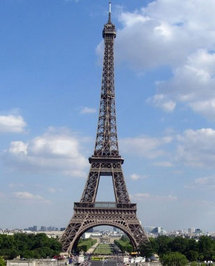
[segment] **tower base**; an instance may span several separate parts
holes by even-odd
[[[112,226],[118,228],[124,232],[129,238],[135,251],[142,243],[145,243],[149,241],[139,221],[136,216],[136,204],[132,203],[126,204],[120,204],[113,202],[101,202],[91,203],[75,202],[74,205],[74,214],[62,236],[61,240],[63,249],[63,251],[70,253],[74,250],[77,245],[79,239],[82,234],[89,229],[93,227],[101,225],[105,225]]]

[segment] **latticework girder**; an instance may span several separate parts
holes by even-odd
[[[95,146],[94,153],[89,159],[91,166],[84,190],[80,202],[74,204],[74,214],[61,239],[64,251],[72,252],[82,234],[87,230],[92,227],[100,225],[108,225],[116,227],[125,232],[129,237],[134,248],[136,248],[142,243],[148,240],[140,223],[136,216],[136,204],[132,204],[129,198],[122,169],[123,160],[119,154],[116,120],[115,101],[114,72],[114,40],[116,36],[115,26],[111,22],[111,17],[109,12],[109,18],[108,22],[104,27],[103,34],[105,47],[104,48],[104,56],[102,82],[100,104],[98,124]],[[96,197],[101,176],[112,176],[115,203],[96,203]]]
[[[104,162],[104,159],[96,158],[92,158],[91,156],[90,160],[91,162],[91,166],[87,181],[82,195],[81,202],[90,202],[94,203],[95,202],[100,178],[101,174],[103,176],[107,175],[108,176],[112,176],[113,186],[115,197],[115,201],[118,203],[130,203],[130,201],[125,182],[122,170],[121,165],[123,161],[122,159],[106,159]]]
[[[115,27],[111,22],[106,24],[103,31],[104,43],[104,49],[103,70],[101,91],[101,95],[100,104],[98,124],[96,140],[94,154],[94,156],[103,156],[108,157],[119,156],[118,142],[117,135],[116,117],[115,104],[115,97],[114,74],[114,39],[116,35]]]

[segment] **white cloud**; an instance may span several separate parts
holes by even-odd
[[[47,190],[51,193],[56,193],[57,190],[54,188],[50,188]]]
[[[133,180],[137,180],[141,178],[141,176],[137,174],[131,174],[130,178]]]
[[[204,177],[195,179],[194,184],[197,186],[201,187],[201,189],[213,189],[214,191],[215,185],[215,176],[207,176],[209,177]]]
[[[19,133],[23,132],[26,126],[26,122],[24,120],[22,116],[18,115],[14,115],[10,114],[11,115],[0,115],[0,133]]]
[[[9,186],[9,188],[17,188],[24,187],[24,184],[18,183],[11,183],[7,186]]]
[[[85,168],[88,164],[86,159],[83,155],[81,151],[80,139],[76,136],[71,135],[62,133],[48,132],[43,135],[35,138],[28,142],[16,141],[11,142],[8,150],[4,152],[2,156],[5,162],[10,165],[10,169],[17,171],[37,172],[39,171],[44,172],[48,172],[72,176],[75,177],[80,177],[85,176]]]
[[[214,18],[215,6],[213,0],[184,0],[180,1],[176,0],[155,0],[142,9],[131,12],[125,12],[121,10],[119,17],[122,27],[118,32],[118,37],[116,40],[116,57],[118,61],[127,62],[128,65],[139,71],[166,66],[170,67],[172,78],[162,82],[157,82],[157,93],[148,101],[170,113],[174,110],[178,102],[182,103],[189,107],[194,111],[210,119],[215,120],[215,95],[214,91],[215,81],[215,16]],[[97,50],[99,51],[100,44]]]
[[[170,168],[168,167],[173,167],[173,166],[172,162],[168,161],[160,161],[158,162],[154,162],[153,165],[161,167],[165,167]]]
[[[210,128],[204,128],[196,130],[189,129],[191,130],[186,130],[183,134],[178,136],[178,141],[179,143],[176,151],[177,155],[176,160],[179,160],[183,162],[188,165],[195,166],[199,166],[213,168],[215,167],[215,130],[214,130]]]
[[[120,49],[120,53],[117,53],[121,60],[126,61],[134,66],[142,69],[164,65],[168,65],[177,66],[186,59],[188,55],[194,51],[200,49],[205,48],[210,50],[214,48],[214,34],[215,22],[214,15],[215,9],[213,0],[184,0],[180,1],[176,0],[169,1],[165,0],[158,0],[150,3],[147,7],[131,12],[122,12],[119,17],[119,19],[122,24],[122,29],[118,31],[117,48]]]
[[[135,199],[139,198],[137,199],[142,198],[149,198],[152,196],[148,193],[137,193],[133,195],[131,195],[131,198],[137,198]]]
[[[178,166],[182,164],[186,166],[197,167],[203,167],[207,169],[211,169],[215,168],[215,130],[211,128],[202,128],[196,130],[190,129],[186,130],[182,133],[177,135],[175,133],[171,136],[167,135],[164,137],[159,137],[155,138],[148,136],[144,136],[129,138],[125,138],[120,140],[120,149],[123,154],[127,154],[131,156],[138,156],[152,160],[152,166],[171,168]],[[132,173],[130,176],[131,179],[136,180],[143,177],[136,173]]]
[[[55,193],[64,191],[60,188],[58,188],[50,187],[49,189],[48,187],[48,191],[51,193]]]
[[[193,183],[190,184],[185,186],[185,188],[192,189],[198,189],[210,191],[208,190],[214,190],[215,186],[215,176],[206,176],[204,177],[200,177],[195,179]]]
[[[164,111],[168,112],[172,112],[175,109],[176,105],[177,104],[173,101],[167,98],[165,95],[161,94],[157,94],[151,98],[150,98],[146,101],[153,104],[157,107],[158,107],[162,108]]]
[[[148,177],[144,175],[140,175],[138,174],[134,173],[130,175],[130,178],[133,180],[135,180],[144,179]]]
[[[80,112],[82,114],[91,114],[96,113],[96,109],[94,108],[87,107],[83,107]]]
[[[158,86],[158,93],[153,98],[152,102],[157,106],[161,107],[165,109],[164,103],[175,102],[180,102],[185,104],[190,107],[193,111],[197,112],[210,119],[215,120],[215,92],[213,88],[215,87],[215,54],[212,54],[204,50],[198,50],[197,52],[189,56],[187,60],[183,65],[179,67],[174,70],[173,77],[168,81],[164,82],[160,82]],[[161,95],[162,99],[160,101]]]
[[[42,202],[46,203],[44,202],[48,203],[48,201],[41,196],[40,195],[34,194],[27,192],[14,192],[14,195],[16,199],[24,200],[29,201],[37,201]]]
[[[212,183],[215,183],[215,178],[213,177],[214,178],[210,177],[211,178],[207,177],[203,177],[205,178],[198,178],[195,180],[195,184],[202,185],[208,184],[211,183],[212,180]]]
[[[148,136],[144,136],[138,137],[121,139],[120,144],[121,150],[123,154],[128,154],[132,156],[138,156],[152,160],[152,166],[171,168],[182,164],[186,166],[197,167],[202,167],[208,169],[215,169],[215,130],[211,128],[202,128],[196,130],[190,129],[186,130],[182,133],[178,135],[174,134],[170,136],[153,138]],[[136,180],[142,177],[142,176],[134,172],[130,177],[131,179]]]
[[[22,154],[27,155],[28,144],[24,143],[21,141],[15,141],[11,142],[9,150],[10,153],[15,154]]]
[[[165,151],[160,148],[164,145],[168,144],[172,141],[171,137],[155,138],[150,137],[146,136],[140,136],[142,137],[127,138],[121,139],[120,142],[120,146],[123,153],[126,153],[146,157],[144,158],[152,159],[156,158],[165,154]]]
[[[143,199],[147,199],[155,201],[176,201],[178,199],[177,196],[171,194],[167,195],[155,195],[148,193],[137,193],[133,195],[131,195],[131,198],[135,200],[140,201]]]

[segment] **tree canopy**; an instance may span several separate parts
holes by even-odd
[[[164,254],[163,257],[162,255],[160,259],[163,266],[182,266],[187,265],[188,261],[185,255],[182,254],[178,252],[170,252],[172,253]]]
[[[194,261],[201,260],[199,261],[210,260],[215,260],[215,239],[212,238],[208,236],[201,236],[198,240],[180,237],[176,237],[160,236],[156,238],[151,238],[150,241],[153,253],[157,254],[161,257],[166,254],[172,253],[176,255],[177,255],[176,252],[182,254],[190,261]]]
[[[56,239],[52,238],[48,238],[47,235],[40,233],[42,234],[30,234],[16,233],[18,234],[10,235],[0,235],[0,256],[1,256],[6,259],[12,259],[18,256],[22,258],[41,258],[52,257],[59,254],[60,253],[62,248],[60,242]]]

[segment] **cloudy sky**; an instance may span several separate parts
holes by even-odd
[[[117,27],[117,37],[115,45],[115,69],[118,133],[121,154],[125,161],[123,168],[129,194],[132,200],[138,204],[138,216],[143,225],[163,226],[167,230],[192,227],[201,228],[206,231],[215,231],[214,223],[215,217],[215,38],[215,0],[113,0],[113,20]],[[33,225],[51,225],[59,227],[66,226],[73,213],[73,201],[79,201],[85,184],[89,169],[88,157],[92,155],[96,132],[101,80],[103,46],[102,39],[102,29],[107,20],[107,0],[0,0],[0,168],[0,228],[21,228]],[[114,201],[110,178],[101,179],[97,200],[105,200]]]

